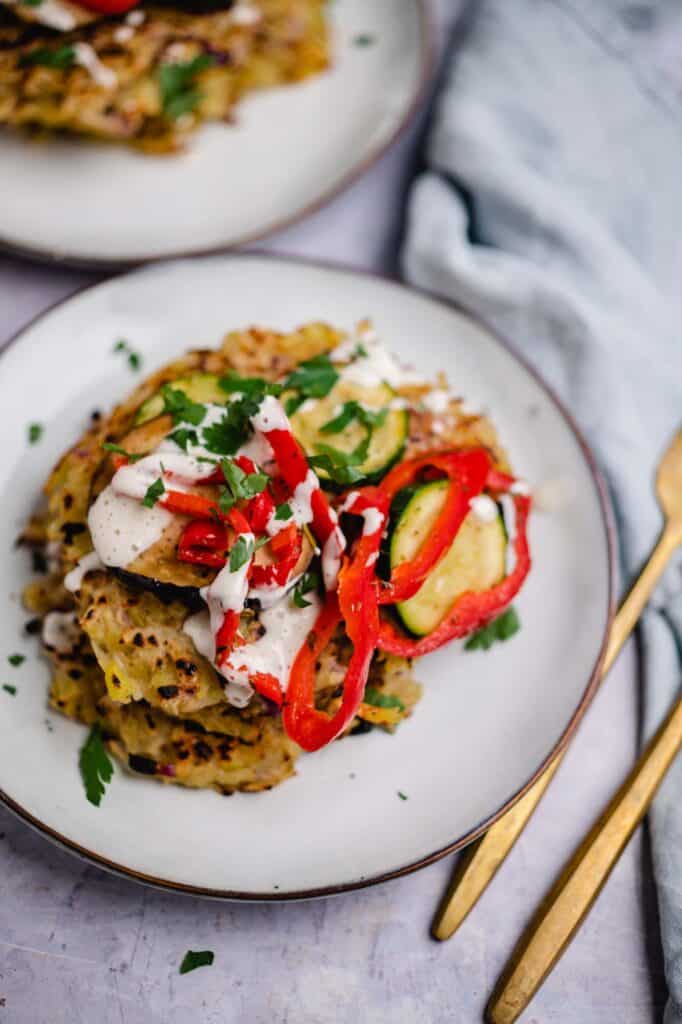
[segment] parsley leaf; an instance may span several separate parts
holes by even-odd
[[[92,728],[87,740],[81,749],[79,759],[79,766],[88,801],[98,807],[105,792],[105,784],[109,782],[113,775],[113,766],[105,747],[99,725],[95,724]]]
[[[247,473],[231,460],[222,458],[220,465],[227,484],[235,500],[249,499],[265,490],[270,477],[263,473]]]
[[[363,343],[358,343],[354,349],[351,356],[352,359],[356,359],[362,357],[367,358],[369,355],[368,351],[366,347]]]
[[[162,63],[158,69],[158,80],[163,112],[167,118],[176,119],[184,114],[192,112],[202,99],[202,94],[196,86],[196,77],[215,63],[215,58],[208,54],[201,54],[186,62]]]
[[[174,431],[169,436],[170,440],[174,441],[182,450],[186,452],[189,444],[198,445],[198,436],[196,431],[189,429],[180,427]]]
[[[7,684],[3,684],[2,689],[9,694],[16,697],[17,690],[15,686]]]
[[[24,655],[16,653],[8,656],[8,663],[14,667],[19,667],[26,660]]]
[[[326,444],[318,443],[316,447],[321,454],[309,457],[308,462],[314,468],[318,467],[324,470],[333,481],[340,484],[352,484],[363,477],[364,473],[356,468],[366,460],[369,448],[370,434],[350,453],[346,453]]]
[[[303,403],[305,399],[303,395],[291,395],[286,399],[284,408],[287,416],[292,416]]]
[[[397,794],[400,799],[404,801],[408,800],[408,796],[403,792],[401,791],[397,791]]]
[[[290,505],[286,502],[277,506],[274,516],[274,520],[283,521],[289,520],[292,516],[293,512]]]
[[[221,420],[203,429],[203,444],[210,451],[223,455],[233,455],[252,432],[250,417],[256,414],[262,398],[262,392],[254,396],[247,396],[230,403],[227,407]]]
[[[313,570],[304,574],[295,586],[292,595],[293,604],[299,608],[309,607],[312,602],[305,599],[304,595],[313,590],[317,590],[319,586],[319,574]]]
[[[189,950],[185,955],[179,969],[179,974],[185,974],[198,968],[204,966],[209,966],[213,964],[214,960],[214,953],[208,950],[200,951],[193,951]]]
[[[236,499],[232,495],[227,487],[219,487],[218,504],[220,510],[223,514],[227,514],[233,508],[236,503]]]
[[[354,38],[353,42],[356,47],[368,47],[374,45],[376,41],[376,37],[372,35],[368,34],[359,34]]]
[[[520,630],[521,624],[517,613],[514,608],[510,607],[497,618],[487,625],[470,636],[464,646],[465,650],[488,650],[495,641],[504,642]]]
[[[36,444],[41,438],[45,428],[39,423],[31,423],[28,427],[28,440],[30,444]]]
[[[165,492],[165,487],[162,478],[157,478],[148,488],[142,501],[142,505],[151,509]]]
[[[48,48],[40,47],[31,51],[21,58],[21,62],[24,66],[29,65],[36,65],[60,69],[66,69],[72,66],[75,61],[76,52],[74,46],[66,45],[53,50]]]
[[[129,452],[119,445],[107,442],[102,444],[102,447],[105,451],[122,455],[131,463],[137,462],[145,456],[141,453],[131,453]]]
[[[128,364],[131,370],[138,371],[142,364],[142,359],[141,355],[132,349],[128,342],[124,339],[119,339],[113,346],[113,353],[126,353]]]
[[[247,540],[243,534],[238,537],[236,542],[230,551],[229,564],[230,572],[237,572],[252,557],[254,550],[254,544],[253,539]]]
[[[206,409],[204,405],[193,401],[182,391],[174,388],[168,384],[164,384],[161,389],[161,393],[164,404],[164,412],[171,414],[174,424],[186,422],[196,426],[202,422],[206,414]]]
[[[405,705],[398,697],[390,694],[386,694],[374,687],[367,687],[363,698],[363,702],[372,706],[384,708],[397,708],[401,711],[405,711]]]
[[[362,425],[371,431],[385,422],[389,411],[387,407],[375,411],[365,407],[355,400],[344,402],[338,415],[324,424],[320,429],[321,433],[341,433],[353,420],[358,420]]]
[[[299,391],[303,397],[320,398],[327,396],[340,376],[327,354],[322,354],[303,362],[288,376],[283,388]]]
[[[269,382],[262,378],[254,377],[243,377],[234,371],[230,371],[218,381],[218,386],[227,393],[240,393],[246,396],[252,396],[257,395],[261,397],[267,394],[278,396],[282,390],[282,386]]]

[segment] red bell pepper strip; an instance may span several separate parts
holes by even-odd
[[[222,664],[228,658],[231,651],[235,645],[240,618],[240,613],[237,611],[229,610],[224,615],[223,622],[215,637],[216,651],[216,660],[218,664]]]
[[[467,591],[459,596],[436,629],[422,639],[413,639],[400,632],[392,621],[385,619],[381,622],[378,645],[384,651],[407,658],[418,657],[435,650],[452,640],[463,636],[481,628],[498,616],[511,602],[521,587],[531,567],[531,562],[527,534],[527,523],[531,502],[529,497],[517,494],[513,499],[516,511],[516,535],[514,543],[515,565],[514,570],[499,583],[483,592]]]
[[[415,557],[397,566],[388,581],[380,586],[378,603],[385,604],[408,600],[417,592],[428,574],[450,547],[469,509],[469,501],[483,491],[490,468],[490,457],[483,448],[460,452],[431,452],[402,462],[392,469],[380,485],[390,502],[398,491],[412,483],[426,469],[440,469],[451,481],[444,504],[426,539]]]
[[[224,525],[217,518],[192,520],[185,528],[178,543],[177,554],[178,559],[183,562],[217,568],[221,568],[226,563],[227,532]]]
[[[128,11],[139,4],[140,0],[78,0],[79,5],[96,12],[107,16],[111,15],[120,14]]]
[[[284,695],[280,684],[276,677],[269,673],[257,672],[249,676],[249,682],[260,695],[275,703],[280,708],[284,700]]]
[[[283,586],[287,581],[298,561],[302,551],[302,532],[293,524],[273,536],[270,541],[270,547],[277,560],[274,564],[266,565],[253,564],[250,576],[251,583],[256,587],[274,585]]]
[[[362,701],[370,665],[378,640],[379,616],[374,577],[374,569],[388,512],[388,500],[379,488],[367,487],[358,493],[346,511],[358,515],[371,508],[380,512],[379,524],[373,530],[362,533],[350,558],[345,558],[339,575],[338,596],[330,591],[313,629],[298,653],[291,670],[283,713],[283,722],[287,734],[305,750],[315,751],[335,739],[352,721]],[[331,717],[314,707],[315,664],[342,618],[345,622],[345,629],[353,645],[353,652],[345,675],[341,703],[335,714]]]

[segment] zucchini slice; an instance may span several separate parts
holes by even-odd
[[[420,588],[412,598],[396,605],[397,614],[409,631],[420,636],[429,634],[438,626],[458,596],[466,591],[484,591],[505,577],[507,536],[501,513],[491,522],[484,522],[471,511],[465,519],[450,548],[429,574]],[[397,515],[390,539],[390,564],[392,569],[415,556],[431,529],[444,503],[448,485],[448,480],[439,480],[417,487]]]
[[[219,376],[207,373],[198,373],[168,382],[172,388],[183,392],[193,401],[201,403],[214,403],[222,405],[226,404],[229,396],[219,386]],[[160,415],[164,409],[164,402],[161,393],[157,392],[140,406],[135,419],[135,425],[139,425]]]
[[[336,417],[345,403],[353,401],[360,403],[369,410],[378,411],[387,407],[397,397],[392,388],[383,383],[376,386],[363,386],[340,378],[327,396],[316,401],[311,408],[306,401],[290,418],[292,431],[308,456],[319,455],[318,444],[328,445],[346,454],[353,452],[367,436],[367,429],[356,419],[351,420],[345,428],[337,433],[323,432],[321,428]],[[373,430],[366,459],[359,465],[355,467],[361,475],[358,481],[377,478],[384,474],[402,452],[408,435],[409,411],[402,408],[389,408],[386,419]],[[325,470],[317,467],[316,472],[321,479],[328,479]]]

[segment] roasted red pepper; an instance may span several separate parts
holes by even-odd
[[[426,470],[440,470],[451,481],[444,504],[426,540],[415,557],[395,568],[389,581],[380,586],[379,604],[394,603],[407,600],[417,592],[428,574],[450,547],[469,509],[469,501],[483,490],[490,468],[490,459],[484,448],[460,452],[432,452],[402,462],[392,469],[380,485],[390,502],[400,490],[414,482],[415,478]]]
[[[289,578],[300,557],[302,550],[302,534],[295,524],[292,524],[273,536],[270,541],[270,548],[277,560],[274,564],[266,565],[253,564],[250,577],[252,584],[257,587],[274,585],[283,586]]]
[[[413,639],[400,632],[394,623],[384,618],[381,623],[378,646],[384,651],[408,658],[421,656],[437,649],[452,640],[466,635],[483,627],[503,612],[518,592],[530,570],[531,564],[527,533],[527,523],[531,502],[529,497],[516,494],[513,498],[516,512],[516,534],[514,542],[515,564],[513,571],[499,583],[483,592],[466,592],[458,597],[440,624],[428,635],[420,639]]]
[[[379,520],[372,530],[367,527],[373,522],[369,518],[350,558],[345,558],[339,576],[338,597],[330,592],[312,631],[299,651],[291,670],[283,713],[283,721],[287,734],[304,749],[313,752],[335,739],[352,721],[363,698],[369,668],[378,640],[379,616],[374,576],[374,565],[377,559],[388,510],[388,499],[380,489],[368,487],[358,492],[346,510],[355,515],[370,510],[379,512]],[[345,623],[345,629],[353,645],[353,651],[344,680],[341,705],[332,717],[314,707],[315,664],[342,618]]]
[[[177,556],[180,561],[217,568],[221,568],[226,562],[227,532],[225,527],[217,518],[192,520],[185,528],[178,543]]]
[[[130,10],[139,4],[141,0],[78,0],[79,4],[88,9],[107,16],[124,13]]]

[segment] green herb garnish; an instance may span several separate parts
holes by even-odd
[[[293,604],[299,608],[309,607],[312,602],[305,599],[304,595],[314,590],[317,590],[320,582],[318,573],[315,571],[311,571],[304,574],[295,586],[292,595]]]
[[[322,354],[303,362],[289,375],[283,387],[288,390],[296,390],[305,398],[321,398],[326,396],[334,386],[340,376],[327,354]]]
[[[504,642],[520,630],[521,624],[517,613],[514,608],[510,607],[501,615],[486,626],[470,636],[464,646],[465,650],[488,650],[495,641]]]
[[[179,974],[185,974],[198,968],[204,966],[209,966],[213,964],[214,960],[214,953],[208,950],[200,951],[193,951],[189,950],[185,955],[179,969]]]
[[[320,429],[321,433],[333,434],[342,432],[350,423],[356,420],[370,431],[383,424],[388,416],[388,406],[376,411],[366,408],[356,400],[344,402],[338,415],[324,424]]]
[[[26,659],[24,655],[16,653],[8,656],[8,663],[14,667],[19,667]]]
[[[165,487],[162,478],[157,478],[148,488],[142,501],[142,505],[151,509],[165,492]]]
[[[227,459],[220,459],[220,465],[227,484],[235,500],[248,500],[265,490],[270,478],[264,473],[247,473],[231,460]]]
[[[2,689],[9,694],[16,697],[17,690],[15,686],[8,684],[3,684]]]
[[[43,437],[44,427],[39,423],[31,423],[28,427],[28,440],[30,444],[35,444]]]
[[[363,698],[363,702],[372,706],[384,708],[396,708],[401,711],[405,711],[405,705],[398,697],[390,694],[386,694],[374,687],[367,687]]]
[[[397,791],[397,794],[400,799],[404,801],[408,800],[408,796],[403,792],[401,791]]]
[[[167,118],[174,119],[193,111],[202,99],[202,94],[196,86],[197,76],[215,63],[215,58],[208,54],[201,54],[186,62],[162,63],[158,69],[158,79],[163,113]]]
[[[92,728],[87,740],[81,749],[79,759],[79,766],[88,801],[98,807],[105,792],[105,784],[109,783],[113,775],[113,766],[105,747],[102,737],[100,726],[96,723]]]
[[[317,443],[316,447],[321,454],[308,457],[309,464],[314,468],[322,468],[334,482],[341,484],[352,484],[363,477],[364,473],[356,468],[367,459],[371,434],[366,437],[351,453],[346,453],[326,444]]]
[[[229,564],[230,572],[237,572],[252,557],[254,550],[254,544],[253,539],[246,539],[245,535],[240,535],[230,551]]]
[[[356,359],[362,357],[367,358],[369,354],[367,349],[363,343],[358,343],[353,351],[351,358]]]
[[[127,357],[127,361],[130,368],[134,371],[138,371],[142,364],[142,358],[140,354],[131,348],[128,342],[124,339],[119,339],[114,345],[113,349],[114,353],[125,353]]]
[[[182,390],[172,388],[168,383],[161,387],[161,393],[164,404],[164,412],[170,414],[175,425],[185,422],[197,426],[202,422],[206,414],[206,408],[203,404],[192,401]]]
[[[131,453],[129,452],[119,445],[107,442],[102,444],[102,447],[105,451],[122,455],[131,463],[137,462],[145,456],[140,453]]]
[[[198,436],[195,430],[180,427],[174,431],[168,437],[177,444],[182,450],[186,452],[189,444],[198,445]]]
[[[65,69],[70,67],[75,63],[76,51],[74,47],[69,45],[65,45],[54,50],[42,47],[35,49],[24,55],[21,59],[21,64],[25,66],[27,65],[51,67],[57,69]]]
[[[292,516],[293,512],[290,505],[286,502],[277,506],[274,516],[274,520],[283,521],[289,520]]]
[[[357,47],[366,47],[374,45],[376,41],[376,37],[370,34],[360,34],[354,37],[353,43]]]
[[[218,386],[227,393],[239,393],[246,396],[253,396],[257,394],[262,397],[267,394],[278,396],[282,391],[282,385],[269,382],[262,378],[254,377],[244,377],[233,371],[230,371],[218,381]]]

